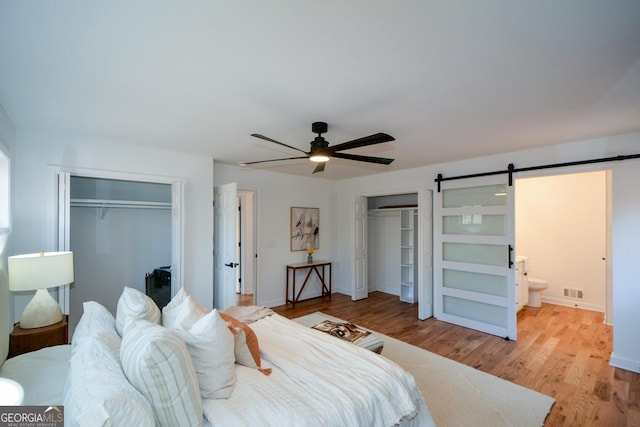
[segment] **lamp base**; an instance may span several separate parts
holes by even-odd
[[[47,289],[39,289],[24,310],[20,322],[20,327],[24,329],[40,328],[41,327],[51,325],[60,322],[63,318],[62,312],[59,304],[49,293]]]

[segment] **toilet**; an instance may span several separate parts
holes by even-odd
[[[548,286],[548,281],[540,279],[533,278],[529,278],[529,300],[526,306],[535,307],[541,307],[542,303],[542,293]]]

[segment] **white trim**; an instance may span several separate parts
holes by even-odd
[[[3,196],[0,202],[6,211],[0,214],[0,234],[7,235],[11,233],[13,204],[12,201],[12,160],[8,153],[4,150],[2,145],[0,143],[0,154],[3,158],[3,163],[6,159],[6,177],[7,181],[6,192],[6,200]],[[0,193],[4,193],[5,189],[0,189]],[[0,248],[0,252],[2,252],[4,248]],[[1,218],[6,215],[6,218]]]
[[[474,235],[442,235],[442,242],[453,243],[477,244],[498,245],[503,245],[509,243],[505,236],[492,236],[484,235],[480,236]]]
[[[508,273],[508,269],[505,267],[485,265],[481,265],[468,263],[448,261],[442,261],[442,268],[447,269],[463,271],[475,273],[487,274],[499,276],[504,276]]]
[[[497,306],[502,307],[507,307],[507,297],[479,293],[467,290],[462,289],[450,288],[443,288],[442,292],[443,296],[450,296],[455,298],[467,300],[471,300],[475,302]]]
[[[579,300],[557,298],[542,296],[541,300],[543,303],[547,303],[557,305],[582,309],[604,313],[605,313],[605,306],[594,304],[586,304]]]
[[[499,206],[468,207],[442,208],[441,209],[442,216],[456,216],[470,214],[495,215],[504,215],[506,211],[506,206],[497,205]]]
[[[633,372],[640,373],[640,361],[628,359],[616,356],[613,352],[610,359],[610,366],[624,369]]]
[[[476,321],[468,318],[464,318],[449,314],[443,314],[437,319],[443,321],[472,329],[501,337],[508,337],[508,332],[507,328],[483,322]]]

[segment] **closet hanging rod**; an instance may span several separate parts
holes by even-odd
[[[509,174],[509,185],[511,186],[513,182],[513,173],[563,167],[582,165],[608,162],[615,161],[620,161],[640,158],[640,154],[634,154],[630,155],[621,155],[603,158],[576,161],[535,166],[519,168],[515,168],[513,164],[509,164],[506,170],[493,171],[459,176],[445,177],[439,173],[434,181],[438,184],[437,192],[441,192],[441,182],[446,181],[480,177],[504,174]]]
[[[105,208],[126,208],[149,209],[171,209],[172,205],[170,202],[156,202],[138,201],[116,200],[88,199],[71,199],[69,204],[73,207]]]

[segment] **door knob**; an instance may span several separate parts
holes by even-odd
[[[231,262],[224,265],[231,268],[234,268],[238,266],[240,264],[236,263],[233,263]]]

